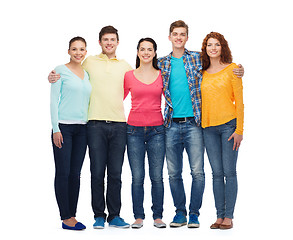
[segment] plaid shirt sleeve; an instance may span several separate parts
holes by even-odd
[[[183,55],[183,59],[185,67],[190,92],[195,120],[198,126],[200,126],[201,122],[201,93],[202,71],[202,66],[201,62],[200,53],[198,52],[194,52],[186,50],[185,49],[185,54]]]

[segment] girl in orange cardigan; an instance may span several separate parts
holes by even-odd
[[[201,87],[202,95],[202,124],[206,149],[213,174],[213,189],[217,214],[217,221],[211,225],[211,229],[229,229],[233,227],[232,221],[237,194],[237,184],[236,165],[239,147],[243,137],[243,125],[244,113],[242,80],[233,74],[233,69],[237,67],[236,63],[232,63],[232,56],[228,44],[223,35],[212,31],[204,40],[202,46],[202,52],[203,78]]]

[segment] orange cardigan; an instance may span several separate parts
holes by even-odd
[[[232,63],[222,70],[216,73],[212,74],[207,73],[207,71],[203,71],[203,78],[201,86],[202,102],[202,127],[204,128],[212,126],[217,126],[226,123],[235,118],[237,119],[237,126],[235,132],[236,133],[242,136],[243,132],[244,112],[242,79],[233,74],[233,69],[238,67],[235,63]]]

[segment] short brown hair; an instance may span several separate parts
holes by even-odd
[[[171,34],[175,28],[177,28],[182,27],[186,29],[187,37],[188,35],[188,26],[185,22],[181,20],[178,20],[174,22],[170,25],[169,34],[170,36]]]
[[[117,38],[117,41],[119,41],[119,39],[118,30],[112,26],[108,25],[110,26],[106,26],[102,28],[99,34],[99,38],[100,42],[102,40],[102,36],[109,33],[114,34],[116,34]]]
[[[222,34],[216,32],[212,32],[208,34],[207,35],[203,41],[201,51],[202,51],[201,54],[202,64],[203,70],[205,70],[209,67],[210,63],[210,59],[206,51],[207,43],[208,39],[212,38],[216,39],[220,42],[221,48],[221,56],[220,61],[223,63],[232,63],[232,56],[228,43]]]

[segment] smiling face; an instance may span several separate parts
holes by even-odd
[[[108,34],[104,34],[99,42],[100,45],[102,49],[102,53],[107,55],[109,57],[107,58],[112,58],[116,56],[116,50],[119,43],[117,37],[117,35],[113,33],[106,33]]]
[[[72,42],[68,51],[68,53],[70,56],[70,61],[73,62],[78,63],[80,64],[84,59],[87,53],[86,46],[86,44],[82,41],[77,40],[77,41]]]
[[[139,48],[137,52],[137,56],[139,57],[141,63],[151,63],[156,54],[152,43],[148,41],[144,41],[140,43]]]
[[[221,56],[221,48],[222,50],[221,46],[220,41],[214,38],[209,38],[207,42],[207,46],[206,49],[207,55],[211,58],[220,58]]]
[[[169,39],[172,43],[173,48],[181,49],[184,48],[186,43],[188,39],[187,29],[183,27],[177,27],[179,28],[174,28],[172,32],[170,34]]]

